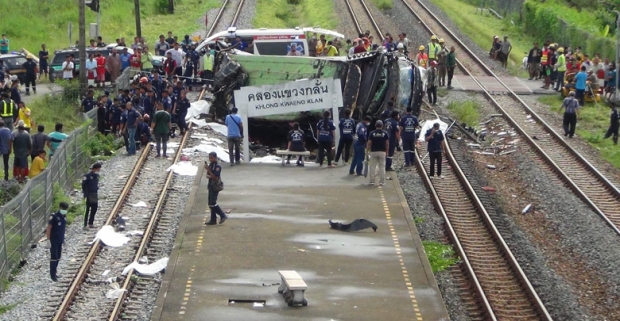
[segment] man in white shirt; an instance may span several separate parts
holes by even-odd
[[[178,77],[182,77],[183,60],[185,56],[185,53],[179,48],[179,44],[175,43],[173,48],[166,51],[166,56],[169,52],[170,53],[172,58],[176,63],[177,67],[175,73]]]
[[[67,54],[65,62],[64,61],[62,65],[63,75],[63,79],[66,80],[71,81],[73,78],[74,65],[69,54],[68,56]]]

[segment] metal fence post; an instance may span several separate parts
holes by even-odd
[[[6,232],[4,216],[5,216],[5,212],[3,210],[0,214],[1,218],[1,222],[0,226],[2,230],[1,233],[2,237],[3,249],[2,253],[5,254],[0,258],[2,259],[2,263],[0,271],[3,275],[5,274],[8,260],[8,252],[6,238]]]
[[[30,207],[31,201],[30,203],[31,189],[32,183],[27,184],[28,196],[24,198],[21,204],[20,209],[20,234],[21,238],[20,251],[25,251],[24,244],[27,240],[27,233],[25,224],[26,216],[30,211]]]

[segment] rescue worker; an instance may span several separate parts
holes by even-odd
[[[298,152],[302,152],[306,151],[305,147],[304,136],[304,131],[300,129],[299,123],[295,122],[293,125],[293,129],[288,133],[288,143],[287,150],[292,151]],[[299,155],[296,165],[302,167],[304,166],[303,157],[302,155]],[[290,160],[293,156],[289,154],[287,159],[286,164],[290,164]]]
[[[556,78],[556,82],[554,88],[555,91],[561,92],[562,88],[564,85],[564,81],[565,75],[567,68],[566,62],[566,58],[564,54],[564,49],[565,48],[561,47],[557,50],[558,55],[557,56],[557,61],[554,66],[554,67],[557,71]]]
[[[349,171],[349,175],[353,175],[355,172],[358,176],[362,176],[363,168],[363,162],[365,158],[365,149],[367,144],[368,138],[368,132],[367,128],[370,123],[372,119],[370,116],[365,116],[362,122],[358,123],[356,127],[355,141],[353,145],[354,151],[353,157]]]
[[[210,91],[213,87],[213,78],[214,74],[213,71],[214,57],[212,52],[213,50],[208,49],[205,53],[202,60],[202,72],[201,77],[205,86]]]
[[[13,100],[9,98],[9,93],[3,92],[1,96],[3,101],[1,101],[2,107],[0,116],[4,122],[6,127],[12,132],[13,130],[14,117],[15,113],[15,104]]]
[[[351,146],[353,142],[353,138],[355,127],[355,120],[351,116],[351,109],[344,109],[344,118],[340,118],[339,125],[340,137],[334,162],[335,166],[339,161],[344,149],[343,163],[346,164],[349,160]]]
[[[428,57],[428,61],[436,61],[441,47],[438,43],[438,38],[434,35],[431,36],[431,41],[428,45],[427,51]]]
[[[33,93],[37,94],[36,93],[36,80],[38,71],[38,67],[36,62],[34,62],[33,57],[30,53],[27,57],[27,61],[23,64],[23,66],[26,71],[25,79],[26,95],[30,95],[30,87],[32,84]]]
[[[176,100],[171,114],[176,115],[177,121],[180,131],[180,136],[184,135],[189,128],[186,122],[187,113],[191,105],[190,101],[186,96],[186,91],[181,91],[179,99]]]
[[[84,223],[83,227],[94,228],[94,220],[98,207],[98,200],[99,178],[99,172],[102,166],[100,163],[96,163],[91,167],[91,171],[85,174],[82,183],[82,188],[83,196],[86,201],[86,210],[84,216]]]
[[[437,98],[437,88],[439,83],[439,79],[437,69],[437,61],[431,61],[430,65],[431,65],[426,74],[427,76],[427,92],[428,96],[429,104],[435,105]]]
[[[550,73],[549,66],[549,44],[546,42],[543,47],[541,59],[542,76],[544,79],[544,85],[540,88],[547,89],[549,88],[549,77]]]
[[[451,85],[454,74],[454,71],[456,67],[455,47],[453,45],[450,49],[450,51],[446,57],[446,62],[448,77],[447,89],[454,89]]]
[[[50,215],[45,233],[47,239],[46,246],[50,251],[50,276],[52,281],[57,282],[61,276],[57,274],[57,269],[61,256],[62,248],[65,239],[66,217],[69,207],[68,203],[64,202],[59,203],[59,209],[55,214]]]
[[[209,221],[204,224],[207,225],[216,225],[217,223],[216,219],[218,214],[220,216],[220,220],[219,224],[223,224],[227,220],[228,216],[224,212],[217,203],[217,198],[220,190],[215,190],[214,185],[220,181],[221,181],[221,173],[222,167],[218,163],[218,158],[216,152],[210,152],[208,157],[210,162],[203,167],[208,171],[206,175],[209,180],[208,187],[208,204],[211,212],[211,216]]]
[[[428,56],[425,51],[425,47],[423,45],[419,47],[419,52],[416,56],[416,60],[418,64],[419,67],[426,68],[428,60],[429,59]]]
[[[568,97],[565,98],[559,110],[565,109],[563,118],[563,122],[564,136],[569,136],[567,137],[572,138],[574,134],[580,107],[579,101],[575,97],[575,92],[571,91]]]
[[[445,152],[445,147],[444,136],[440,128],[440,123],[435,123],[431,129],[428,129],[425,135],[425,140],[428,144],[428,150],[430,161],[430,177],[434,179],[435,171],[435,163],[437,163],[437,174],[440,179],[442,179],[441,173],[442,161],[442,151]]]
[[[400,132],[398,127],[399,123],[399,119],[400,115],[398,111],[394,110],[391,113],[389,118],[384,121],[385,130],[388,134],[389,138],[389,146],[388,151],[386,157],[385,167],[386,171],[395,171],[392,167],[393,156],[396,148],[399,144],[400,140]]]
[[[439,44],[441,48],[437,56],[438,70],[438,85],[442,87],[447,85],[446,84],[446,75],[447,71],[446,62],[446,58],[449,52],[448,48],[445,46],[445,42],[443,38],[439,38]]]
[[[323,119],[318,122],[316,126],[318,138],[317,139],[319,145],[318,160],[319,165],[323,166],[325,156],[327,156],[328,167],[331,168],[335,166],[332,163],[332,149],[334,142],[334,133],[335,127],[332,120],[330,119],[331,113],[327,110],[323,112]]]
[[[619,113],[618,112],[617,107],[615,102],[611,102],[610,106],[612,108],[610,116],[610,125],[604,137],[606,139],[612,136],[612,140],[616,146],[618,142],[618,137],[620,125]]]
[[[94,91],[93,89],[89,89],[86,96],[82,101],[80,111],[84,113],[86,113],[93,109],[96,105],[96,102],[94,98]]]
[[[413,107],[407,107],[406,111],[406,115],[401,118],[399,125],[401,135],[404,154],[404,160],[405,162],[404,167],[408,167],[414,165],[415,145],[416,137],[415,130],[419,127],[419,123],[417,117],[412,115]]]
[[[381,186],[385,185],[386,174],[385,167],[386,156],[390,147],[389,138],[388,133],[383,130],[383,121],[377,120],[375,124],[376,129],[369,134],[367,146],[367,153],[369,156],[369,163],[368,168],[370,177],[369,181],[369,185],[374,185],[378,170],[379,174],[379,185]]]

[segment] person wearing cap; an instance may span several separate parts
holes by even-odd
[[[563,123],[564,135],[572,138],[575,132],[576,123],[578,118],[580,105],[578,101],[575,97],[576,95],[574,91],[571,91],[568,97],[565,98],[559,110],[564,109]]]
[[[419,124],[418,118],[412,114],[413,108],[411,107],[407,107],[405,116],[403,116],[399,123],[400,132],[401,134],[404,156],[404,160],[405,162],[404,167],[414,166],[416,132],[415,134],[416,129],[420,127]]]
[[[209,180],[208,185],[208,203],[210,210],[210,220],[204,224],[209,225],[217,225],[217,215],[221,216],[219,224],[223,224],[228,218],[228,217],[220,207],[217,203],[218,194],[220,190],[215,186],[221,182],[221,175],[222,167],[218,164],[218,160],[217,153],[213,152],[210,152],[208,158],[209,156],[209,163],[204,165],[205,170],[207,171],[206,176]]]
[[[83,176],[82,184],[82,188],[83,196],[85,200],[86,204],[86,210],[84,216],[84,222],[83,227],[94,228],[94,221],[98,206],[99,173],[101,169],[102,165],[99,163],[95,163],[91,168],[91,170]]]
[[[33,93],[37,94],[36,93],[36,80],[38,71],[38,67],[37,63],[32,59],[34,58],[32,54],[28,54],[26,58],[28,60],[22,65],[26,71],[25,79],[26,95],[30,95],[30,87],[32,84]]]
[[[9,174],[9,160],[12,149],[12,135],[11,130],[5,127],[4,120],[0,119],[0,155],[2,155],[3,164],[4,168],[4,180],[8,182]]]
[[[427,92],[429,104],[435,105],[437,100],[437,88],[439,84],[439,79],[437,69],[437,61],[433,60],[430,63],[430,68],[426,71],[427,81]]]
[[[139,145],[137,149],[144,147],[146,147],[150,141],[152,141],[151,131],[149,126],[150,122],[150,117],[148,114],[144,114],[141,118],[138,123],[136,132],[136,136],[140,144]]]
[[[13,135],[13,141],[12,146],[14,154],[13,175],[19,183],[23,183],[27,175],[28,169],[28,157],[31,153],[32,147],[32,142],[29,134],[25,130],[25,129],[22,123],[17,126],[17,131]]]
[[[431,37],[431,41],[428,45],[427,49],[428,59],[429,61],[433,61],[437,60],[437,56],[441,48],[442,47],[438,44],[438,40],[437,36],[433,35]]]
[[[564,54],[564,48],[560,47],[557,51],[558,55],[557,57],[557,61],[554,66],[554,67],[557,71],[556,78],[556,83],[554,87],[555,92],[556,91],[561,92],[562,88],[564,85],[565,75],[567,67],[566,66],[566,58]]]
[[[425,68],[427,67],[427,63],[429,59],[427,53],[425,52],[425,48],[422,44],[419,48],[419,52],[416,56],[416,60],[418,64],[419,67]]]
[[[440,128],[440,123],[434,123],[433,127],[427,130],[425,136],[425,140],[428,144],[428,150],[430,161],[430,172],[429,174],[432,179],[435,175],[435,162],[437,165],[437,175],[440,179],[444,177],[441,176],[442,164],[442,152],[445,152],[445,147],[444,136]]]
[[[500,51],[501,55],[498,55],[498,58],[502,64],[504,68],[507,68],[507,62],[509,58],[509,55],[512,49],[511,43],[508,41],[508,37],[504,35],[503,39],[504,38],[503,42],[501,44]]]
[[[37,151],[37,155],[32,161],[29,172],[29,178],[33,178],[40,174],[44,169],[45,171],[45,163],[46,159],[45,158],[46,154],[45,150],[42,149]]]
[[[620,115],[619,113],[615,102],[610,102],[611,111],[610,118],[610,125],[604,137],[606,139],[612,136],[612,140],[616,146],[618,142],[618,137],[620,126]]]
[[[446,47],[445,42],[443,38],[440,38],[438,41],[440,46],[440,50],[437,55],[437,61],[438,67],[437,65],[438,73],[438,86],[446,86],[446,75],[447,71],[446,62],[446,58],[450,50]]]
[[[121,72],[130,67],[131,63],[131,54],[129,54],[128,50],[129,49],[125,47],[122,49],[122,53],[119,56],[121,64]]]
[[[369,155],[369,162],[368,169],[370,177],[369,180],[369,185],[375,185],[375,181],[378,171],[379,175],[379,185],[381,186],[385,184],[386,176],[386,156],[390,147],[389,146],[389,136],[387,132],[383,130],[383,121],[377,120],[375,124],[375,130],[368,135],[368,142],[366,148],[366,154]]]
[[[116,84],[116,80],[119,76],[121,71],[122,66],[120,56],[117,52],[117,48],[113,48],[110,53],[106,60],[106,69],[110,74],[110,81],[112,84]]]
[[[49,216],[48,222],[45,233],[47,241],[45,247],[50,250],[50,276],[52,281],[57,282],[60,277],[57,273],[57,268],[61,257],[62,247],[65,239],[66,221],[66,217],[69,208],[69,204],[65,202],[61,202],[59,205],[59,210]]]

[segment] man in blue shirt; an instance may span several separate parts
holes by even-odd
[[[437,163],[437,174],[440,179],[442,178],[441,173],[442,151],[445,151],[445,145],[443,133],[441,132],[439,123],[435,123],[431,129],[427,130],[425,136],[425,140],[428,144],[428,150],[430,161],[430,177],[434,179],[435,169],[435,163]]]
[[[376,129],[369,134],[368,138],[367,149],[369,153],[369,173],[370,177],[369,184],[374,186],[377,173],[379,170],[379,185],[382,186],[385,184],[386,174],[386,167],[385,165],[387,152],[388,152],[390,143],[389,140],[389,136],[387,132],[383,130],[384,126],[382,120],[377,120],[375,124]]]
[[[130,59],[131,55],[128,52],[127,48],[123,48],[123,50],[121,54],[120,53],[121,67],[121,72],[130,66]]]
[[[232,45],[234,45],[232,46],[239,45],[235,48],[242,51],[244,51],[248,47],[246,43],[243,41],[242,41],[241,37],[237,36],[235,40]]]
[[[61,257],[62,247],[65,238],[66,218],[69,206],[67,202],[61,202],[59,205],[59,211],[49,216],[48,224],[45,232],[47,240],[46,248],[50,249],[50,276],[52,281],[56,282],[60,276],[57,273],[58,264]]]
[[[416,136],[415,131],[419,126],[418,118],[412,115],[412,107],[407,107],[405,116],[403,116],[399,124],[401,135],[404,154],[404,158],[405,162],[404,167],[408,167],[413,165],[414,161]]]
[[[344,118],[341,118],[339,124],[340,137],[334,164],[337,165],[344,148],[344,155],[343,160],[345,164],[349,161],[350,150],[353,142],[353,138],[355,127],[355,121],[351,117],[351,109],[344,109]]]
[[[231,111],[233,113],[226,116],[225,120],[225,124],[228,129],[227,141],[228,140],[229,157],[230,165],[233,166],[236,164],[240,164],[240,143],[243,136],[243,126],[241,117],[237,115],[238,109],[234,106]],[[233,152],[233,147],[234,149],[234,155]]]
[[[173,102],[170,96],[169,97],[169,93],[167,90],[163,90],[165,91],[162,91],[162,97],[161,101],[165,111],[170,112],[172,112]]]
[[[584,98],[586,87],[587,74],[586,71],[586,66],[581,66],[581,71],[575,75],[574,79],[575,79],[576,98],[579,102],[579,105],[582,106],[584,105]]]
[[[372,119],[370,116],[365,116],[362,122],[358,123],[356,127],[356,135],[357,139],[353,145],[354,149],[354,153],[349,172],[350,176],[357,172],[358,177],[362,175],[363,167],[363,163],[365,156],[365,148],[368,140],[368,136],[367,127],[370,123]]]
[[[396,148],[400,141],[400,134],[398,126],[398,120],[400,116],[398,111],[394,110],[391,113],[389,118],[384,121],[385,130],[389,136],[389,148],[388,152],[386,156],[386,161],[385,165],[386,167],[386,171],[393,171],[393,168],[391,167],[394,153]]]
[[[126,124],[123,129],[123,132],[127,134],[128,144],[129,144],[128,149],[128,156],[136,155],[136,148],[135,137],[138,121],[141,116],[133,107],[132,103],[130,102],[126,104],[126,119],[125,117]]]
[[[318,122],[317,127],[317,140],[319,145],[318,158],[318,162],[321,167],[323,164],[325,155],[327,155],[328,167],[331,168],[335,166],[332,163],[332,147],[334,143],[334,130],[336,129],[333,123],[333,120],[330,119],[331,113],[326,110],[323,114],[323,119]]]

